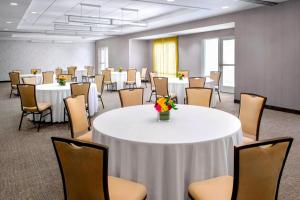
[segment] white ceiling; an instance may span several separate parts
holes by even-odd
[[[25,40],[32,40],[36,39],[45,40],[80,41],[95,40],[116,35],[120,35],[163,27],[195,20],[253,8],[261,6],[257,4],[236,0],[175,0],[171,2],[164,0],[31,0],[0,0],[0,38],[5,39],[9,38]],[[128,25],[118,25],[106,27],[98,25],[87,25],[97,27],[102,32],[93,33],[89,32],[67,31],[54,31],[54,22],[67,23],[66,15],[78,15],[99,17],[99,8],[93,7],[81,6],[80,3],[92,4],[101,6],[100,11],[100,17],[107,18],[133,20],[135,21],[140,20],[147,23],[147,27],[139,27]],[[121,11],[122,8],[137,9],[138,13],[130,11]],[[11,2],[18,3],[17,7],[10,5]],[[286,0],[271,0],[274,2],[282,2]]]

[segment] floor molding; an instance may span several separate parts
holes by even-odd
[[[11,81],[7,80],[5,81],[0,81],[0,83],[7,83]]]
[[[300,115],[300,110],[291,109],[287,108],[279,107],[277,106],[265,105],[265,108],[268,109],[278,111],[289,113]],[[240,100],[234,99],[234,103],[235,103],[239,104],[240,102]]]

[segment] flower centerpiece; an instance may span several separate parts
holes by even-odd
[[[61,86],[65,86],[66,84],[66,77],[64,76],[60,76],[58,79],[58,84]]]
[[[172,109],[177,110],[176,106],[174,102],[171,98],[167,97],[162,97],[164,98],[160,98],[156,101],[155,106],[154,106],[158,113],[158,119],[162,121],[165,121],[170,120],[170,110]]]
[[[184,76],[184,74],[180,72],[179,71],[178,76],[179,80],[183,80]]]
[[[39,70],[33,69],[32,70],[32,74],[36,75],[38,71]]]
[[[123,70],[123,67],[119,67],[118,70],[120,72],[124,71]]]

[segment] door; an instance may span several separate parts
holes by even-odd
[[[225,38],[227,39],[222,39],[221,38],[220,43],[220,70],[222,72],[222,76],[220,84],[220,88],[222,92],[234,93],[235,81],[235,39],[233,38]]]

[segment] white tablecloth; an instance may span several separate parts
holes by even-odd
[[[111,72],[111,79],[113,82],[117,82],[117,89],[123,89],[124,85],[124,82],[127,81],[127,72],[125,71],[121,72]],[[141,87],[141,81],[140,72],[136,72],[136,83],[137,87]]]
[[[183,80],[179,80],[179,78],[168,78],[168,89],[170,93],[176,93],[177,95],[179,105],[184,103],[184,99],[186,95],[185,88],[189,87],[189,83],[188,78],[183,78]],[[214,107],[216,106],[216,95],[217,95],[214,88],[214,81],[208,77],[206,78],[205,87],[212,88],[213,90],[212,98],[211,102],[211,106]]]
[[[139,182],[143,184],[147,187],[148,195],[148,200],[179,200],[188,199],[187,190],[188,185],[192,182],[223,175],[233,174],[233,145],[241,144],[242,138],[241,124],[238,118],[228,113],[219,110],[197,106],[183,105],[178,105],[178,111],[171,111],[171,121],[167,122],[157,121],[157,113],[152,105],[144,105],[121,108],[109,111],[97,117],[93,123],[93,141],[99,143],[105,144],[109,146],[109,175],[117,176],[123,178]]]
[[[71,95],[70,87],[70,83],[67,83],[66,86],[60,86],[56,83],[52,84],[36,85],[36,93],[37,101],[40,102],[48,102],[52,104],[53,118],[53,122],[63,122],[64,114],[64,104],[63,99]],[[91,84],[89,94],[89,112],[91,116],[95,114],[98,110],[98,100],[96,84],[92,83]],[[50,117],[49,116],[46,120],[46,121],[50,121]]]

